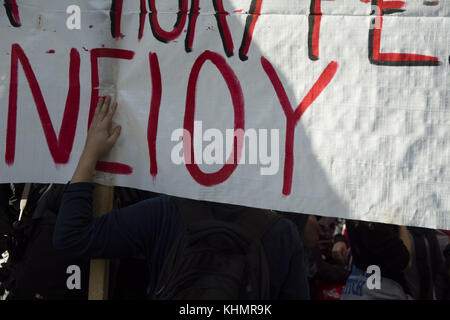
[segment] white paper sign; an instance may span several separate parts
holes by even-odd
[[[120,105],[113,123],[122,125],[122,134],[110,155],[97,165],[96,181],[112,185],[133,187],[184,197],[296,212],[397,224],[450,229],[450,108],[449,103],[450,1],[314,0],[164,0],[20,1],[6,0],[0,14],[0,182],[20,182],[65,183],[70,180],[82,150],[90,118],[98,96],[111,95]]]

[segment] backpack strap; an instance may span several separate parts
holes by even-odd
[[[253,208],[249,208],[243,212],[242,212],[235,222],[242,227],[256,238],[262,239],[267,230],[283,217],[281,215],[271,210],[266,210]]]

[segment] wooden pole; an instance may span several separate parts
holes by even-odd
[[[88,300],[108,300],[109,282],[109,276],[110,260],[91,260],[90,267]],[[94,216],[100,216],[112,210],[113,206],[114,191],[114,187],[95,184],[93,206]]]

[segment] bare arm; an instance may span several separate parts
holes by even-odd
[[[116,127],[111,134],[109,132],[114,114],[117,108],[117,103],[115,103],[109,108],[111,100],[110,97],[106,97],[106,99],[100,98],[96,108],[95,112],[86,140],[85,146],[77,167],[72,178],[71,183],[86,182],[91,182],[97,161],[104,155],[109,152],[116,142],[120,134],[121,128],[120,126]]]
[[[95,258],[123,258],[148,253],[153,248],[154,238],[159,235],[158,230],[161,224],[162,208],[170,207],[165,203],[166,199],[157,199],[140,203],[129,207],[111,211],[102,217],[94,218],[93,213],[93,195],[94,187],[91,182],[97,161],[111,149],[119,137],[120,127],[115,128],[109,135],[112,119],[118,104],[114,104],[109,108],[111,98],[99,100],[86,140],[82,155],[70,184],[66,188],[62,200],[53,235],[53,243],[55,248],[74,255]]]

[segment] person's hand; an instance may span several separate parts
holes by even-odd
[[[111,100],[109,96],[106,99],[100,98],[97,105],[88,133],[82,157],[96,162],[103,156],[110,151],[116,142],[120,134],[121,127],[117,126],[110,135],[110,129],[113,117],[117,108],[117,103],[115,102],[109,109],[110,102]]]
[[[71,183],[84,182],[92,182],[92,177],[97,161],[111,150],[120,135],[121,127],[117,126],[110,135],[110,130],[113,117],[117,108],[117,103],[115,103],[109,108],[111,100],[109,96],[104,99],[102,98],[99,99],[87,136],[85,145],[76,170],[72,178]]]
[[[346,255],[347,247],[346,243],[342,241],[338,241],[333,245],[332,252],[332,256],[334,260],[340,263],[345,266],[346,264]]]

